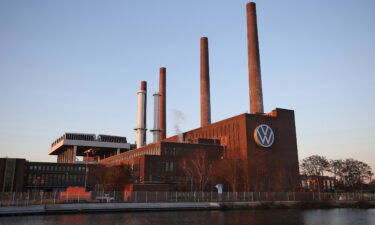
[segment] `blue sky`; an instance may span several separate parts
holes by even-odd
[[[245,1],[196,0],[186,1],[167,0],[153,1],[54,1],[0,0],[0,157],[20,157],[35,161],[54,161],[55,157],[46,155],[50,144],[65,132],[78,132],[120,135],[125,136],[134,144],[135,136],[137,93],[142,79],[148,81],[148,129],[152,124],[152,93],[158,90],[158,67],[167,66],[167,136],[175,134],[174,126],[177,122],[183,132],[199,126],[199,38],[206,35],[209,40],[212,113],[213,122],[249,111]],[[345,0],[281,1],[262,0],[257,2],[259,35],[265,111],[270,111],[277,107],[295,110],[299,153],[300,159],[316,153],[330,158],[346,158],[351,157],[367,162],[375,169],[375,90],[375,2],[371,0],[349,1]],[[183,112],[184,120],[174,117],[175,112]]]

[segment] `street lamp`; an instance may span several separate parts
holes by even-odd
[[[87,182],[88,168],[88,155],[91,151],[92,153],[92,149],[88,149],[90,150],[87,150],[83,153],[86,154],[86,158],[85,163],[86,161],[85,166],[85,179],[84,186],[86,191],[87,186]]]

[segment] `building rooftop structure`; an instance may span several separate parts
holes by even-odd
[[[77,162],[76,156],[85,156],[85,161],[99,161],[100,159],[122,153],[131,149],[131,144],[127,142],[126,137],[100,134],[100,135],[80,133],[66,133],[52,143],[50,148],[48,152],[49,155],[57,155],[58,157],[57,161],[64,163],[72,163]]]

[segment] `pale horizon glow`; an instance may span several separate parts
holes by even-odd
[[[142,80],[148,81],[147,106],[147,143],[152,143],[152,135],[149,131],[153,125],[153,94],[158,89],[159,67],[167,67],[167,136],[176,135],[176,128],[183,132],[199,127],[200,122],[199,81],[199,39],[207,35],[209,44],[211,92],[211,115],[212,123],[249,111],[249,99],[246,30],[246,1],[196,1],[97,1],[47,1],[5,0],[0,2],[0,157],[11,157],[24,158],[31,161],[56,161],[56,157],[47,155],[51,143],[65,132],[102,134],[125,136],[131,144],[136,140],[137,94]],[[257,1],[258,26],[265,113],[277,108],[283,108],[295,110],[299,159],[315,154],[322,155],[330,159],[352,158],[366,162],[375,170],[375,103],[375,2],[371,0],[352,1],[346,0],[318,1],[279,1],[263,0]],[[175,117],[175,112],[180,112],[183,119]]]

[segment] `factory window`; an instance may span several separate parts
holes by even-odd
[[[168,172],[169,170],[169,163],[167,161],[165,164],[165,171]]]
[[[32,175],[30,173],[28,176],[28,184],[30,185],[32,182]]]

